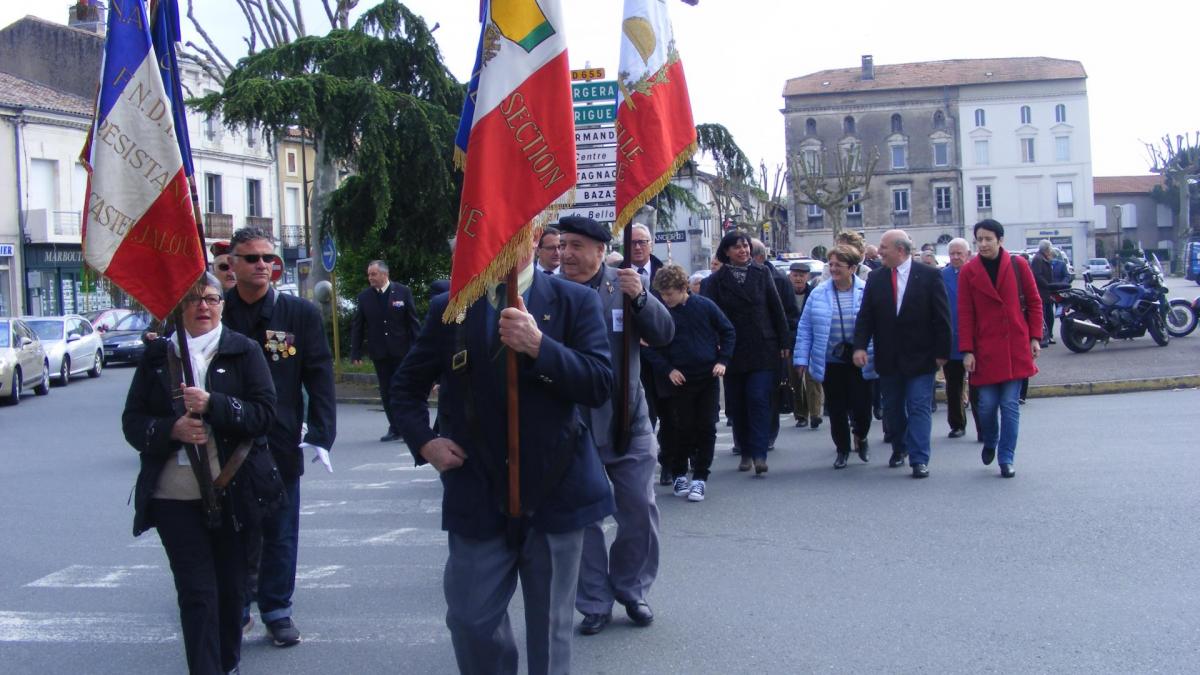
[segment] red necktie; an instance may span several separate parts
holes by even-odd
[[[899,299],[898,276],[898,268],[892,268],[891,278],[893,287],[895,307],[899,310]]]

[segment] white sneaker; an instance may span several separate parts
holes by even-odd
[[[688,495],[690,486],[688,478],[685,476],[680,476],[675,478],[673,488],[674,495],[680,497]]]
[[[705,500],[705,494],[706,482],[703,480],[693,480],[691,483],[690,489],[687,494],[688,501],[693,502],[699,502]]]

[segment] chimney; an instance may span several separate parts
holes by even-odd
[[[104,35],[106,27],[106,10],[104,4],[98,0],[79,0],[69,8],[69,15],[68,26],[100,35]]]
[[[875,79],[874,73],[873,56],[871,55],[862,55],[862,72],[861,79],[864,81],[871,81]]]

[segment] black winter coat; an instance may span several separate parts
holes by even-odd
[[[268,447],[266,435],[274,422],[276,397],[271,377],[262,351],[256,343],[226,328],[219,340],[217,353],[207,371],[205,388],[210,394],[209,412],[203,416],[212,429],[222,467],[243,441],[253,439],[252,450],[228,487],[222,507],[231,510],[235,525],[254,521],[265,511],[276,506],[283,500],[282,483]],[[141,468],[137,478],[134,497],[135,514],[133,532],[136,536],[156,525],[148,508],[164,465],[183,445],[170,437],[172,429],[179,417],[172,406],[170,369],[167,361],[168,339],[158,339],[148,346],[132,380],[122,418],[124,438],[140,453]]]
[[[747,269],[747,277],[743,283],[738,283],[729,265],[724,265],[702,285],[702,293],[715,302],[733,325],[736,333],[736,347],[727,372],[738,374],[761,370],[779,370],[781,361],[781,350],[792,347],[787,342],[790,336],[790,330],[772,273],[763,266],[752,262]]]

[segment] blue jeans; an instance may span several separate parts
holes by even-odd
[[[289,503],[278,511],[262,520],[260,531],[249,536],[261,535],[262,541],[256,597],[247,594],[245,617],[249,616],[250,601],[257,601],[261,618],[264,624],[278,619],[291,617],[292,611],[292,597],[295,587],[298,545],[300,492],[298,476],[294,481],[284,483]]]
[[[1023,381],[1018,379],[979,387],[979,423],[985,447],[996,448],[999,464],[1013,464],[1019,429],[1020,408],[1018,400]]]
[[[907,453],[910,465],[929,464],[932,420],[931,415],[932,400],[934,392],[934,373],[913,376],[891,375],[881,375],[879,379],[884,414],[894,452]]]
[[[732,423],[734,440],[743,457],[755,459],[766,459],[771,426],[772,402],[772,389],[777,386],[779,375],[775,369],[725,375],[726,413]]]

